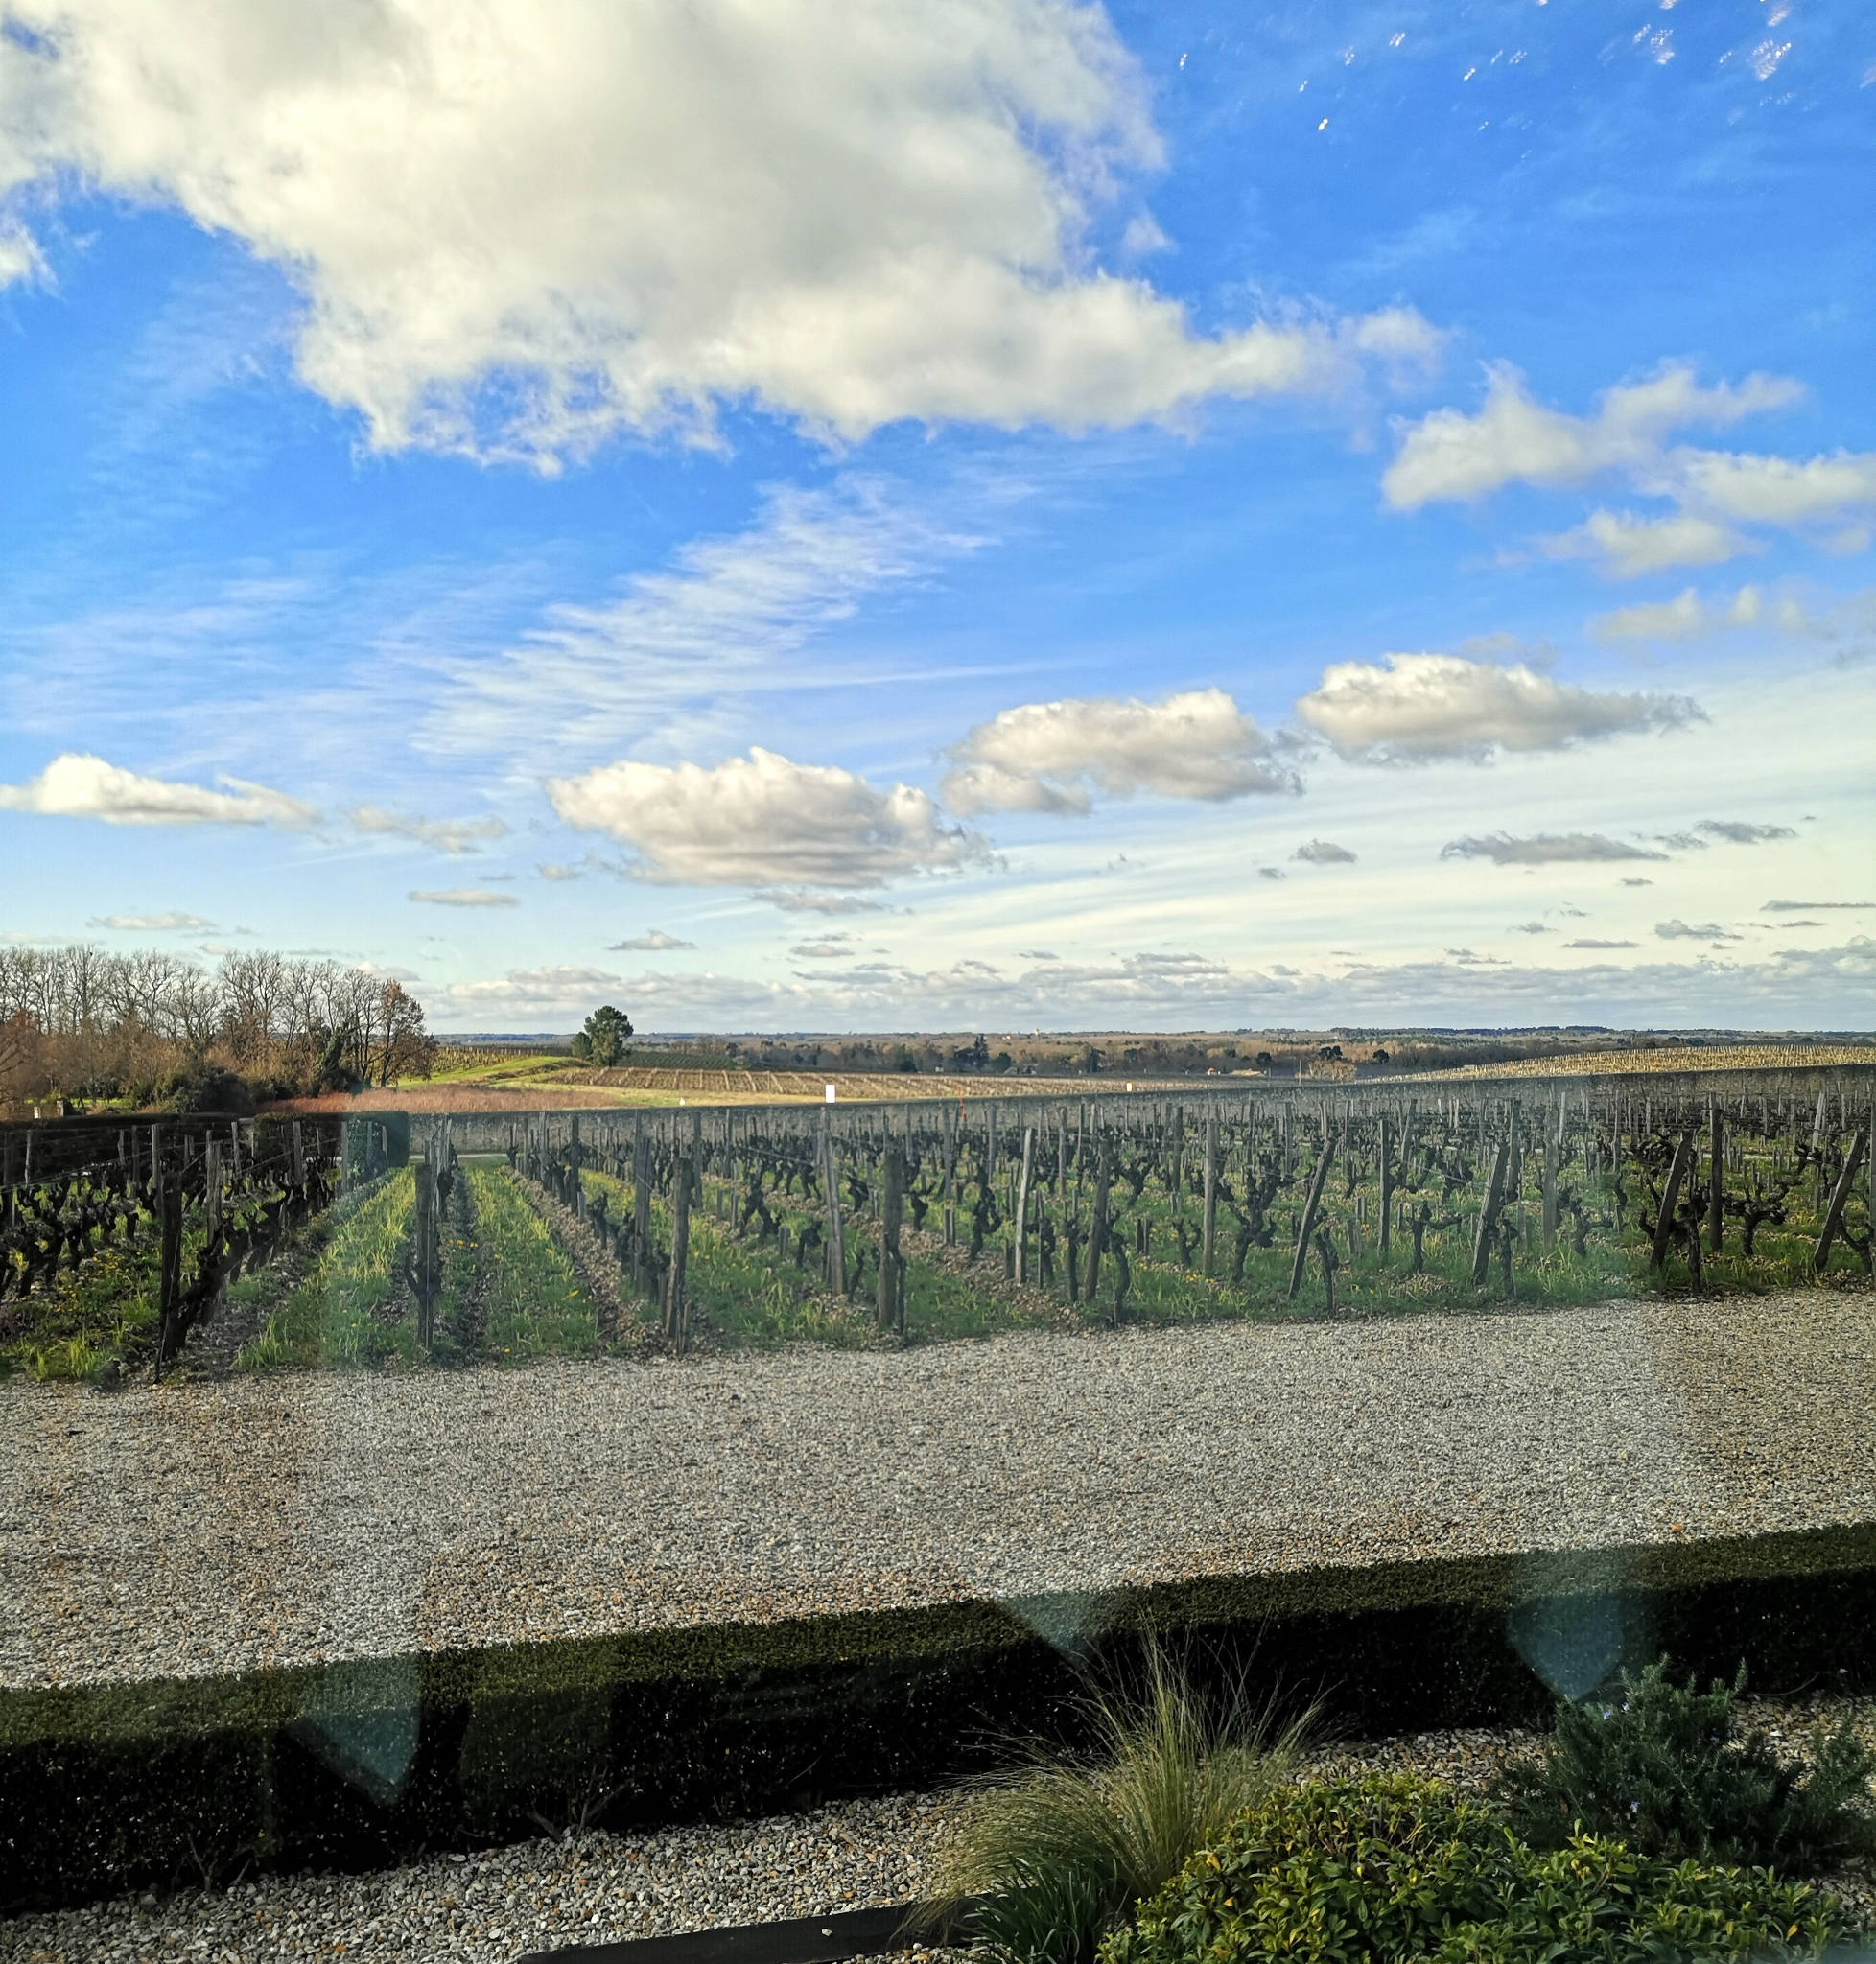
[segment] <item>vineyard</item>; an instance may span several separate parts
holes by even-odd
[[[340,1126],[314,1122],[237,1120],[0,1129],[0,1368],[41,1377],[121,1376],[144,1367],[159,1374],[246,1274],[263,1268],[332,1203],[341,1181]],[[366,1157],[356,1169],[366,1178],[374,1169]]]
[[[1851,1284],[1871,1273],[1871,1073],[1843,1070],[1605,1078],[1359,1087],[1327,1081],[1231,1089],[821,1107],[742,1107],[417,1119],[418,1156],[399,1165],[400,1129],[372,1120],[225,1123],[31,1135],[8,1142],[0,1288],[0,1361],[37,1376],[107,1377],[203,1359],[252,1370],[316,1365],[393,1368],[804,1339],[856,1344],[964,1337],[1004,1328],[1531,1308],[1659,1290],[1758,1290],[1823,1277]]]

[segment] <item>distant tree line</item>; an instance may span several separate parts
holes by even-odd
[[[56,948],[0,947],[0,1101],[56,1095],[83,1100],[129,1096],[140,1102],[198,1102],[319,1092],[429,1075],[437,1046],[426,1031],[423,1007],[397,982],[364,969],[260,951],[229,953],[212,970],[159,949],[115,954],[82,943]]]

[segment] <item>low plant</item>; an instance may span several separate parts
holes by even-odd
[[[1081,1757],[1037,1754],[974,1795],[945,1852],[930,1913],[937,1920],[974,1899],[978,1948],[1007,1964],[1070,1964],[1092,1959],[1102,1939],[1137,1901],[1157,1891],[1194,1856],[1294,1772],[1309,1717],[1279,1724],[1272,1705],[1255,1706],[1240,1682],[1233,1695],[1214,1705],[1196,1688],[1184,1667],[1156,1645],[1149,1647],[1138,1690],[1094,1689],[1082,1712],[1092,1744]]]
[[[1674,1859],[1696,1858],[1813,1874],[1876,1845],[1867,1794],[1876,1758],[1857,1741],[1847,1717],[1833,1733],[1814,1738],[1809,1770],[1781,1760],[1761,1729],[1739,1730],[1735,1706],[1746,1682],[1744,1666],[1731,1687],[1716,1678],[1707,1692],[1671,1680],[1664,1658],[1632,1677],[1624,1672],[1618,1693],[1559,1704],[1555,1729],[1540,1759],[1506,1774],[1500,1795],[1513,1827],[1536,1846],[1559,1849],[1578,1831],[1621,1837],[1640,1853]]]
[[[1402,1775],[1275,1789],[1193,1858],[1100,1946],[1100,1964],[1250,1964],[1256,1960],[1414,1959],[1442,1964],[1654,1964],[1665,1959],[1817,1956],[1850,1933],[1850,1918],[1836,1900],[1805,1883],[1781,1882],[1767,1871],[1650,1859],[1617,1840],[1576,1834],[1558,1851],[1534,1850],[1485,1806],[1460,1799],[1442,1786]]]

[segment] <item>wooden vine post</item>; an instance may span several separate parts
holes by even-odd
[[[1651,1266],[1658,1270],[1665,1261],[1671,1241],[1675,1215],[1695,1152],[1695,1132],[1690,1128],[1683,1131],[1677,1142],[1669,1170],[1654,1232],[1651,1254]]]
[[[1026,1265],[1026,1235],[1030,1192],[1034,1166],[1035,1132],[1034,1127],[1025,1127],[1015,1216],[1015,1280],[1020,1286],[1028,1278]]]
[[[641,1114],[634,1120],[633,1168],[634,1213],[633,1218],[633,1261],[635,1289],[643,1294],[648,1277],[648,1252],[651,1201],[649,1176],[650,1146]]]
[[[665,1335],[675,1350],[682,1351],[688,1328],[688,1305],[686,1298],[692,1176],[692,1160],[686,1156],[675,1159],[673,1174],[673,1218],[669,1265],[668,1274],[664,1324]]]
[[[1724,1181],[1724,1122],[1718,1095],[1709,1100],[1710,1160],[1707,1204],[1707,1235],[1710,1251],[1717,1254],[1723,1251]]]
[[[1547,1136],[1543,1145],[1542,1181],[1542,1223],[1543,1251],[1547,1257],[1554,1252],[1559,1221],[1559,1204],[1558,1186],[1559,1168],[1559,1148],[1557,1139]]]
[[[1494,1232],[1504,1199],[1513,1148],[1508,1142],[1501,1141],[1493,1148],[1487,1186],[1476,1228],[1471,1269],[1471,1285],[1476,1288],[1484,1284]]]
[[[437,1214],[435,1171],[430,1147],[415,1166],[415,1197],[412,1278],[417,1309],[417,1336],[419,1344],[427,1349],[432,1340],[437,1279],[436,1271]]]
[[[1335,1134],[1327,1130],[1325,1119],[1325,1140],[1307,1190],[1302,1214],[1300,1220],[1288,1293],[1289,1299],[1294,1299],[1299,1292],[1305,1265],[1312,1244],[1312,1234],[1335,1147]]]
[[[1378,1251],[1384,1258],[1389,1252],[1394,1189],[1394,1171],[1391,1154],[1392,1144],[1390,1119],[1384,1111],[1378,1118],[1379,1199]]]
[[[1860,1128],[1854,1137],[1832,1193],[1824,1222],[1814,1251],[1812,1266],[1814,1274],[1821,1274],[1827,1264],[1833,1244],[1841,1228],[1844,1211],[1871,1138],[1867,1129]]]
[[[1104,1130],[1100,1134],[1097,1149],[1092,1209],[1082,1293],[1083,1300],[1090,1305],[1094,1304],[1102,1252],[1106,1235],[1111,1169],[1109,1141]]]
[[[1202,1266],[1204,1274],[1208,1277],[1213,1274],[1218,1170],[1218,1135],[1216,1100],[1208,1102],[1206,1122],[1203,1182]]]
[[[838,1182],[838,1160],[832,1134],[823,1115],[821,1134],[821,1160],[826,1198],[827,1224],[826,1255],[828,1287],[833,1294],[844,1294],[846,1290],[843,1226]]]
[[[904,1301],[903,1264],[900,1247],[906,1155],[901,1146],[889,1146],[884,1157],[881,1215],[881,1247],[877,1294],[877,1325],[882,1331],[897,1329],[903,1333]]]

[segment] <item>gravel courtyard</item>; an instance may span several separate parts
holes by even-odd
[[[1867,1295],[1809,1291],[1770,1298],[1594,1307],[1542,1315],[1020,1335],[891,1353],[801,1346],[677,1363],[587,1362],[408,1375],[293,1374],[99,1392],[12,1383],[0,1389],[0,1686],[18,1687],[178,1674],[698,1623],[1067,1591],[1318,1564],[1648,1542],[1876,1519],[1867,1415],[1876,1401],[1876,1304]]]

